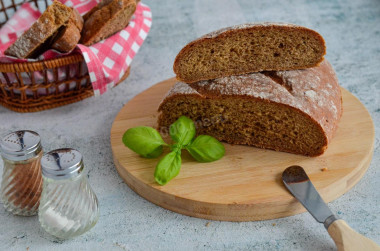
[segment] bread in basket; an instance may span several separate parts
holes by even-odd
[[[80,52],[78,53],[73,53],[49,60],[41,60],[33,62],[0,63],[0,104],[12,110],[19,112],[34,112],[52,108],[79,101],[86,98],[94,95],[95,86],[91,82],[93,76],[90,77],[88,67],[88,58],[85,59]],[[31,2],[42,12],[48,6],[48,0],[26,0],[20,3],[16,4],[7,0],[0,0],[0,14],[2,11],[5,20],[0,19],[0,28],[11,16],[10,12],[14,13],[20,6],[26,2]],[[131,61],[131,57],[125,55],[129,64],[117,73],[117,81],[106,86],[114,86],[126,79],[129,74],[129,66]],[[135,41],[128,41],[133,51],[132,57],[137,52]],[[144,20],[140,22],[149,25],[149,27],[143,32],[139,32],[146,37],[151,21]],[[106,71],[105,76],[110,76]],[[140,11],[145,13],[147,11]],[[141,35],[139,40],[141,42]]]

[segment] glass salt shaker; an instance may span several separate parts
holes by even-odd
[[[96,196],[89,184],[86,176],[84,172],[84,166],[81,153],[75,149],[66,148],[54,150],[44,155],[41,160],[43,183],[43,189],[39,209],[39,220],[42,227],[48,233],[61,239],[66,239],[78,236],[89,230],[96,224],[99,217],[98,201]]]
[[[4,163],[3,175],[1,185],[1,197],[6,210],[16,215],[28,216],[37,215],[42,188],[42,179],[40,161],[42,154],[42,149],[40,137],[36,132],[25,130],[10,133],[1,139],[0,144],[1,155]]]

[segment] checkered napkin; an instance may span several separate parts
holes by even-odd
[[[12,17],[0,30],[0,63],[11,63],[31,61],[46,60],[64,56],[70,54],[80,53],[84,57],[92,84],[95,96],[102,94],[117,83],[125,73],[146,37],[150,29],[152,22],[152,15],[149,7],[140,2],[128,26],[121,31],[108,38],[89,47],[79,44],[73,52],[65,54],[60,53],[54,50],[47,51],[37,59],[19,59],[4,55],[3,52],[26,30],[36,21],[41,14],[31,3],[26,3],[22,5]],[[84,14],[97,4],[97,0],[58,0],[68,6],[76,8],[80,14]]]

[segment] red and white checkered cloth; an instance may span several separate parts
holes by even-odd
[[[89,47],[79,44],[75,50],[69,54],[77,53],[82,54],[85,60],[94,91],[95,96],[102,94],[117,83],[125,73],[149,32],[152,22],[152,15],[149,7],[140,2],[128,26],[112,36]],[[16,39],[36,21],[41,14],[32,3],[24,3],[0,30],[0,63],[6,63],[23,62],[27,61],[46,60],[64,56],[68,54],[63,54],[53,50],[47,51],[37,59],[18,59],[13,57],[5,56],[3,53]],[[58,0],[68,6],[76,8],[80,14],[84,14],[97,4],[97,0]]]

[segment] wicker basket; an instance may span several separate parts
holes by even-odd
[[[51,60],[46,60],[34,62],[16,63],[0,63],[0,104],[14,111],[21,112],[34,112],[57,107],[79,101],[94,95],[87,68],[82,55],[77,54],[63,57]],[[23,3],[22,1],[16,4],[14,0],[0,0],[0,11],[5,17],[5,21],[0,20],[0,27],[9,19],[10,15],[9,13],[13,13]],[[45,10],[48,4],[48,0],[26,0],[23,2],[33,2],[40,10]],[[129,68],[122,78],[119,83],[126,79],[129,74]]]

